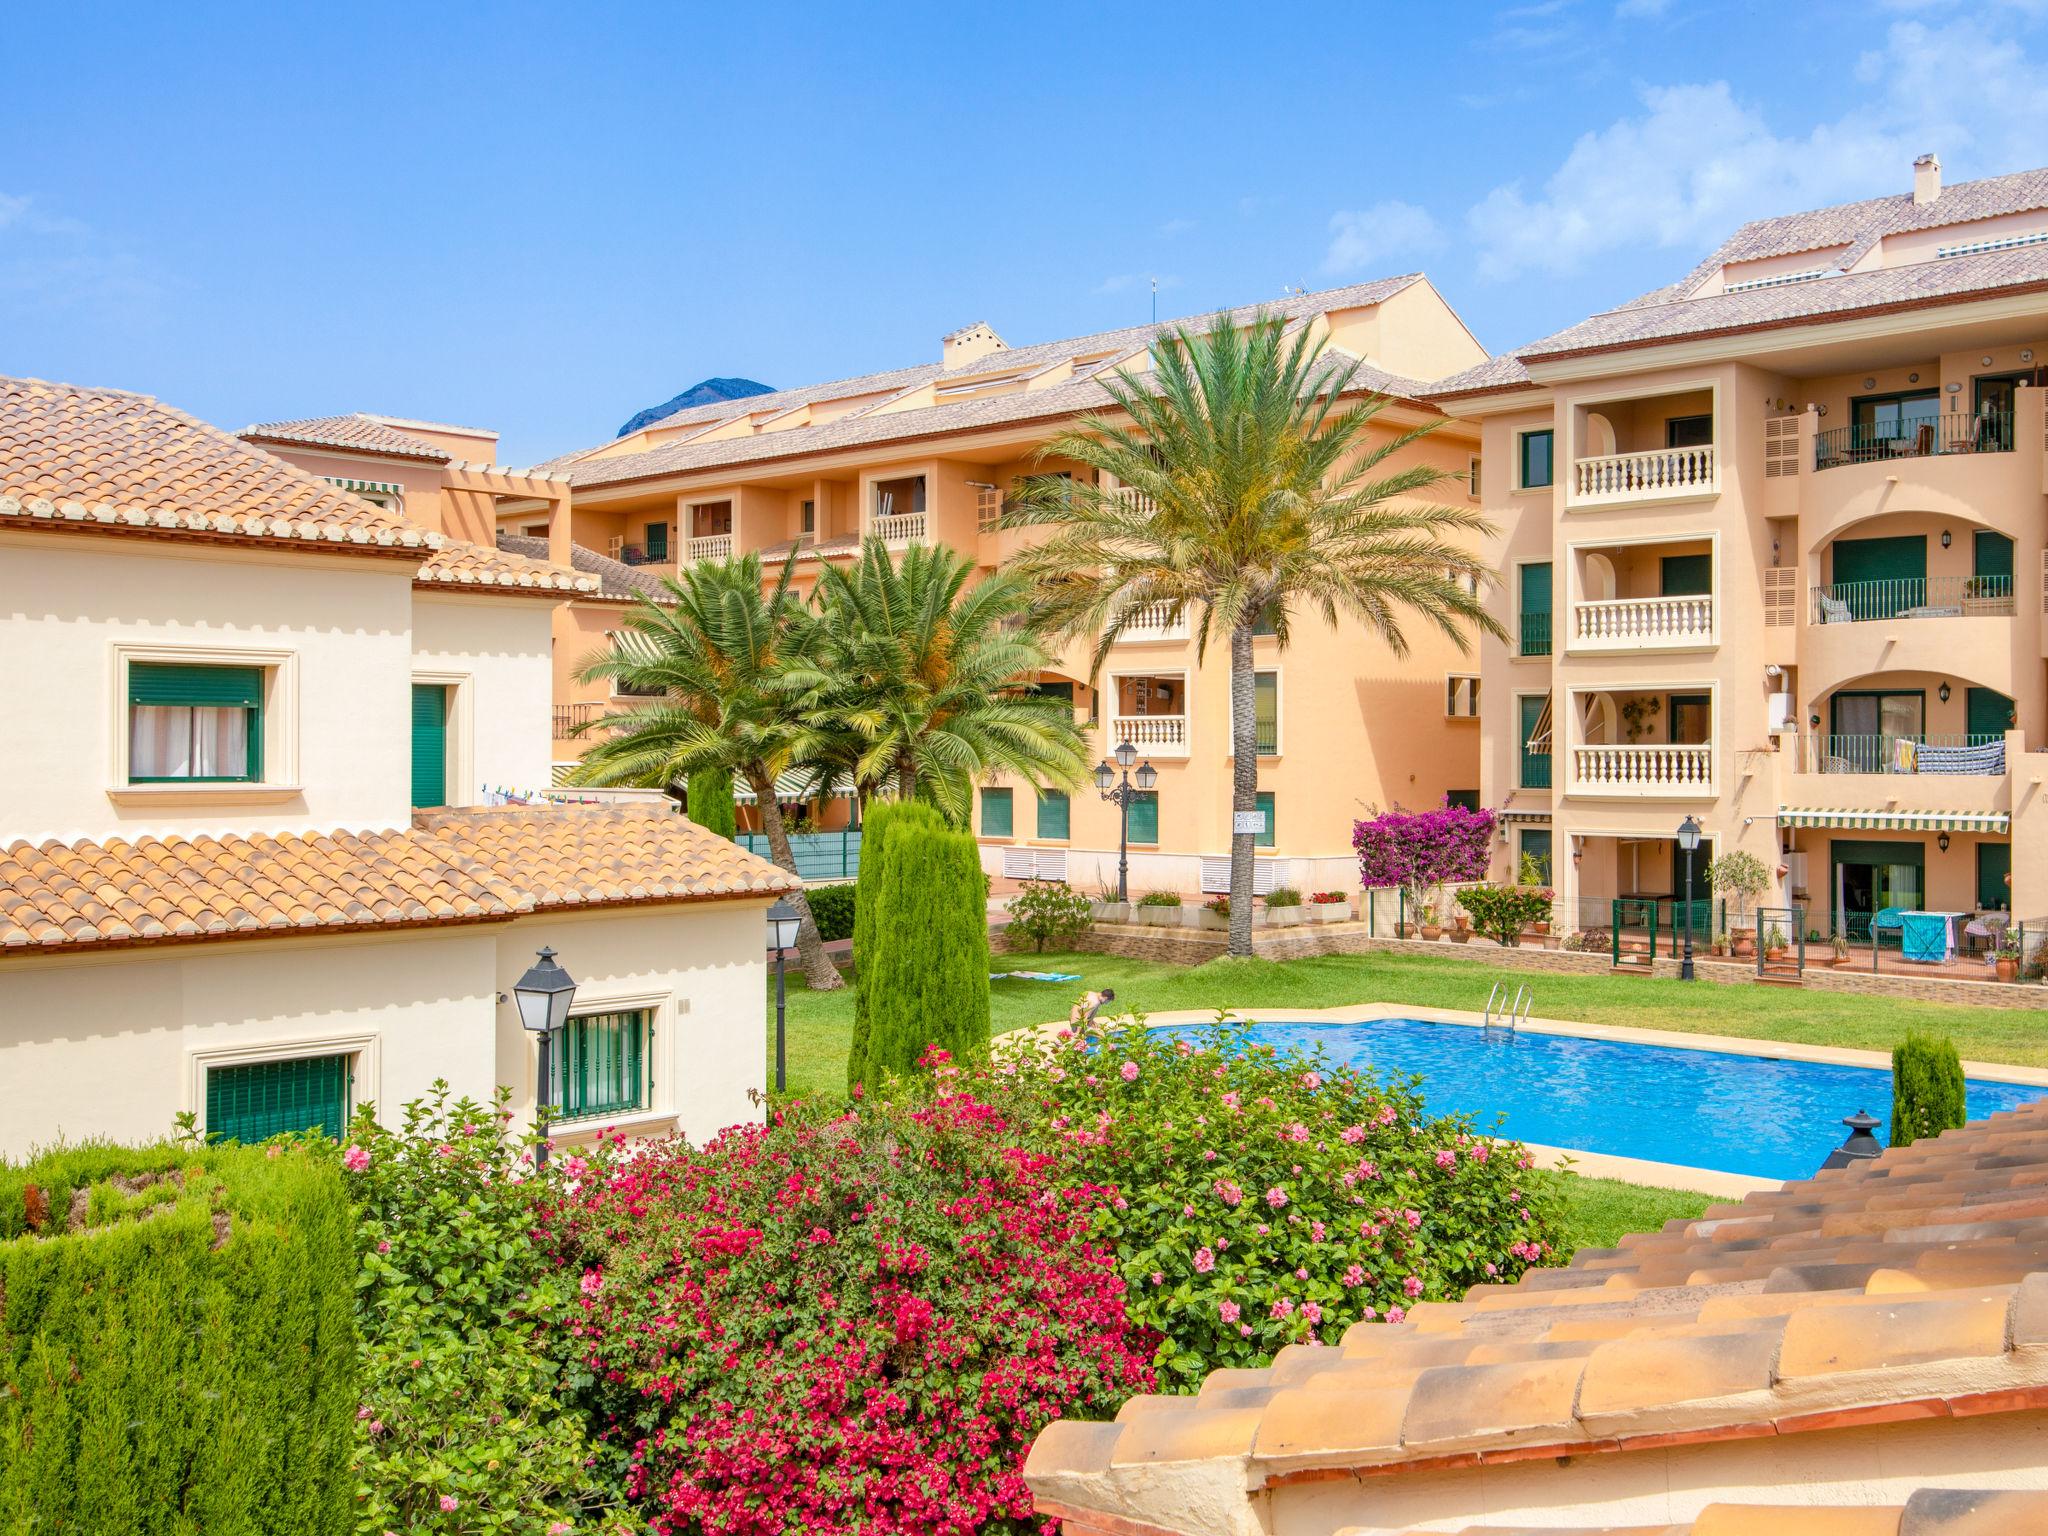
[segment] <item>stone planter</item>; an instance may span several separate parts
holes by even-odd
[[[1125,924],[1131,920],[1132,905],[1128,902],[1110,901],[1092,901],[1091,906],[1091,916],[1094,923]]]
[[[1312,903],[1301,910],[1309,914],[1309,920],[1322,923],[1344,922],[1350,918],[1350,909],[1348,901],[1338,903]]]
[[[1264,908],[1261,914],[1267,927],[1289,927],[1298,925],[1304,921],[1303,908],[1298,907]]]
[[[1196,921],[1195,926],[1204,931],[1229,931],[1230,920],[1228,915],[1212,911],[1206,907],[1188,909],[1194,914]]]
[[[1154,905],[1139,906],[1134,909],[1137,923],[1142,926],[1181,927],[1183,907],[1174,906]]]

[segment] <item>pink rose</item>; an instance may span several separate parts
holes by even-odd
[[[457,1497],[449,1494],[444,1494],[439,1497],[439,1507],[442,1512],[452,1512],[458,1509],[460,1501]]]
[[[1353,1263],[1345,1271],[1342,1278],[1342,1282],[1346,1287],[1355,1288],[1365,1283],[1365,1275],[1361,1265]]]
[[[1240,1307],[1235,1301],[1224,1300],[1219,1305],[1219,1317],[1226,1324],[1238,1322],[1240,1315]]]
[[[596,1296],[601,1292],[603,1282],[601,1274],[596,1271],[586,1271],[582,1277],[580,1284],[580,1291],[586,1296]]]
[[[1268,1189],[1264,1197],[1266,1203],[1272,1208],[1276,1210],[1285,1206],[1288,1202],[1288,1197],[1284,1189],[1277,1185]]]
[[[1424,1288],[1423,1282],[1417,1276],[1411,1275],[1405,1278],[1403,1282],[1403,1289],[1406,1295],[1412,1299],[1421,1296]]]
[[[1199,1273],[1208,1273],[1214,1270],[1215,1262],[1214,1252],[1207,1246],[1196,1249],[1193,1256],[1193,1267]]]
[[[1313,1071],[1308,1071],[1302,1075],[1301,1081],[1304,1087],[1312,1091],[1321,1087],[1323,1081],[1319,1074]]]
[[[1156,1287],[1164,1284],[1164,1277],[1163,1272],[1156,1271],[1151,1273],[1150,1280],[1152,1285]]]
[[[361,1172],[368,1168],[372,1160],[371,1155],[367,1149],[351,1143],[345,1150],[342,1159],[345,1168],[351,1172]]]
[[[1140,1074],[1140,1067],[1135,1061],[1126,1061],[1119,1069],[1121,1078],[1127,1082],[1136,1081]]]
[[[1292,1315],[1295,1309],[1292,1300],[1282,1296],[1271,1304],[1270,1315],[1272,1319],[1284,1319]]]
[[[1301,1309],[1302,1316],[1312,1325],[1319,1325],[1322,1320],[1322,1311],[1319,1305],[1313,1301],[1303,1302]]]
[[[1386,1322],[1397,1324],[1405,1320],[1405,1310],[1399,1306],[1389,1307],[1386,1316]]]
[[[1435,1153],[1434,1160],[1436,1167],[1445,1171],[1455,1167],[1457,1160],[1455,1151],[1448,1149],[1441,1149]]]

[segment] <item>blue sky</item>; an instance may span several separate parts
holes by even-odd
[[[0,156],[0,371],[147,390],[221,424],[364,408],[499,428],[506,463],[524,463],[609,436],[629,414],[711,374],[795,385],[935,357],[941,333],[982,318],[1018,344],[1144,320],[1155,275],[1165,316],[1422,267],[1492,349],[1513,345],[1676,277],[1742,218],[1906,189],[1914,152],[1939,149],[1950,181],[2048,162],[2048,0],[1785,6],[1558,0],[1516,6],[926,5],[257,5],[16,7],[8,31],[11,108]]]

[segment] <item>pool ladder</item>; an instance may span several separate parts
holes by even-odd
[[[1484,1013],[1483,1029],[1499,1027],[1512,1031],[1528,1019],[1533,1003],[1533,992],[1527,983],[1517,985],[1512,995],[1508,994],[1506,980],[1495,980]]]

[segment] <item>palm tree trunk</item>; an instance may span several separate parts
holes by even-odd
[[[899,800],[907,803],[916,797],[917,775],[914,759],[906,752],[899,756],[897,767],[898,789]]]
[[[1230,639],[1231,674],[1232,800],[1235,814],[1257,810],[1257,775],[1253,621],[1247,617],[1233,629]],[[1234,813],[1231,851],[1229,934],[1228,953],[1233,956],[1252,956],[1255,833],[1238,830]]]
[[[798,946],[801,968],[812,991],[831,991],[844,985],[843,979],[829,958],[801,886],[786,897],[799,912]],[[800,881],[789,837],[776,797],[773,778],[764,772],[750,769],[746,775],[755,793],[756,805],[770,847],[772,862]]]

